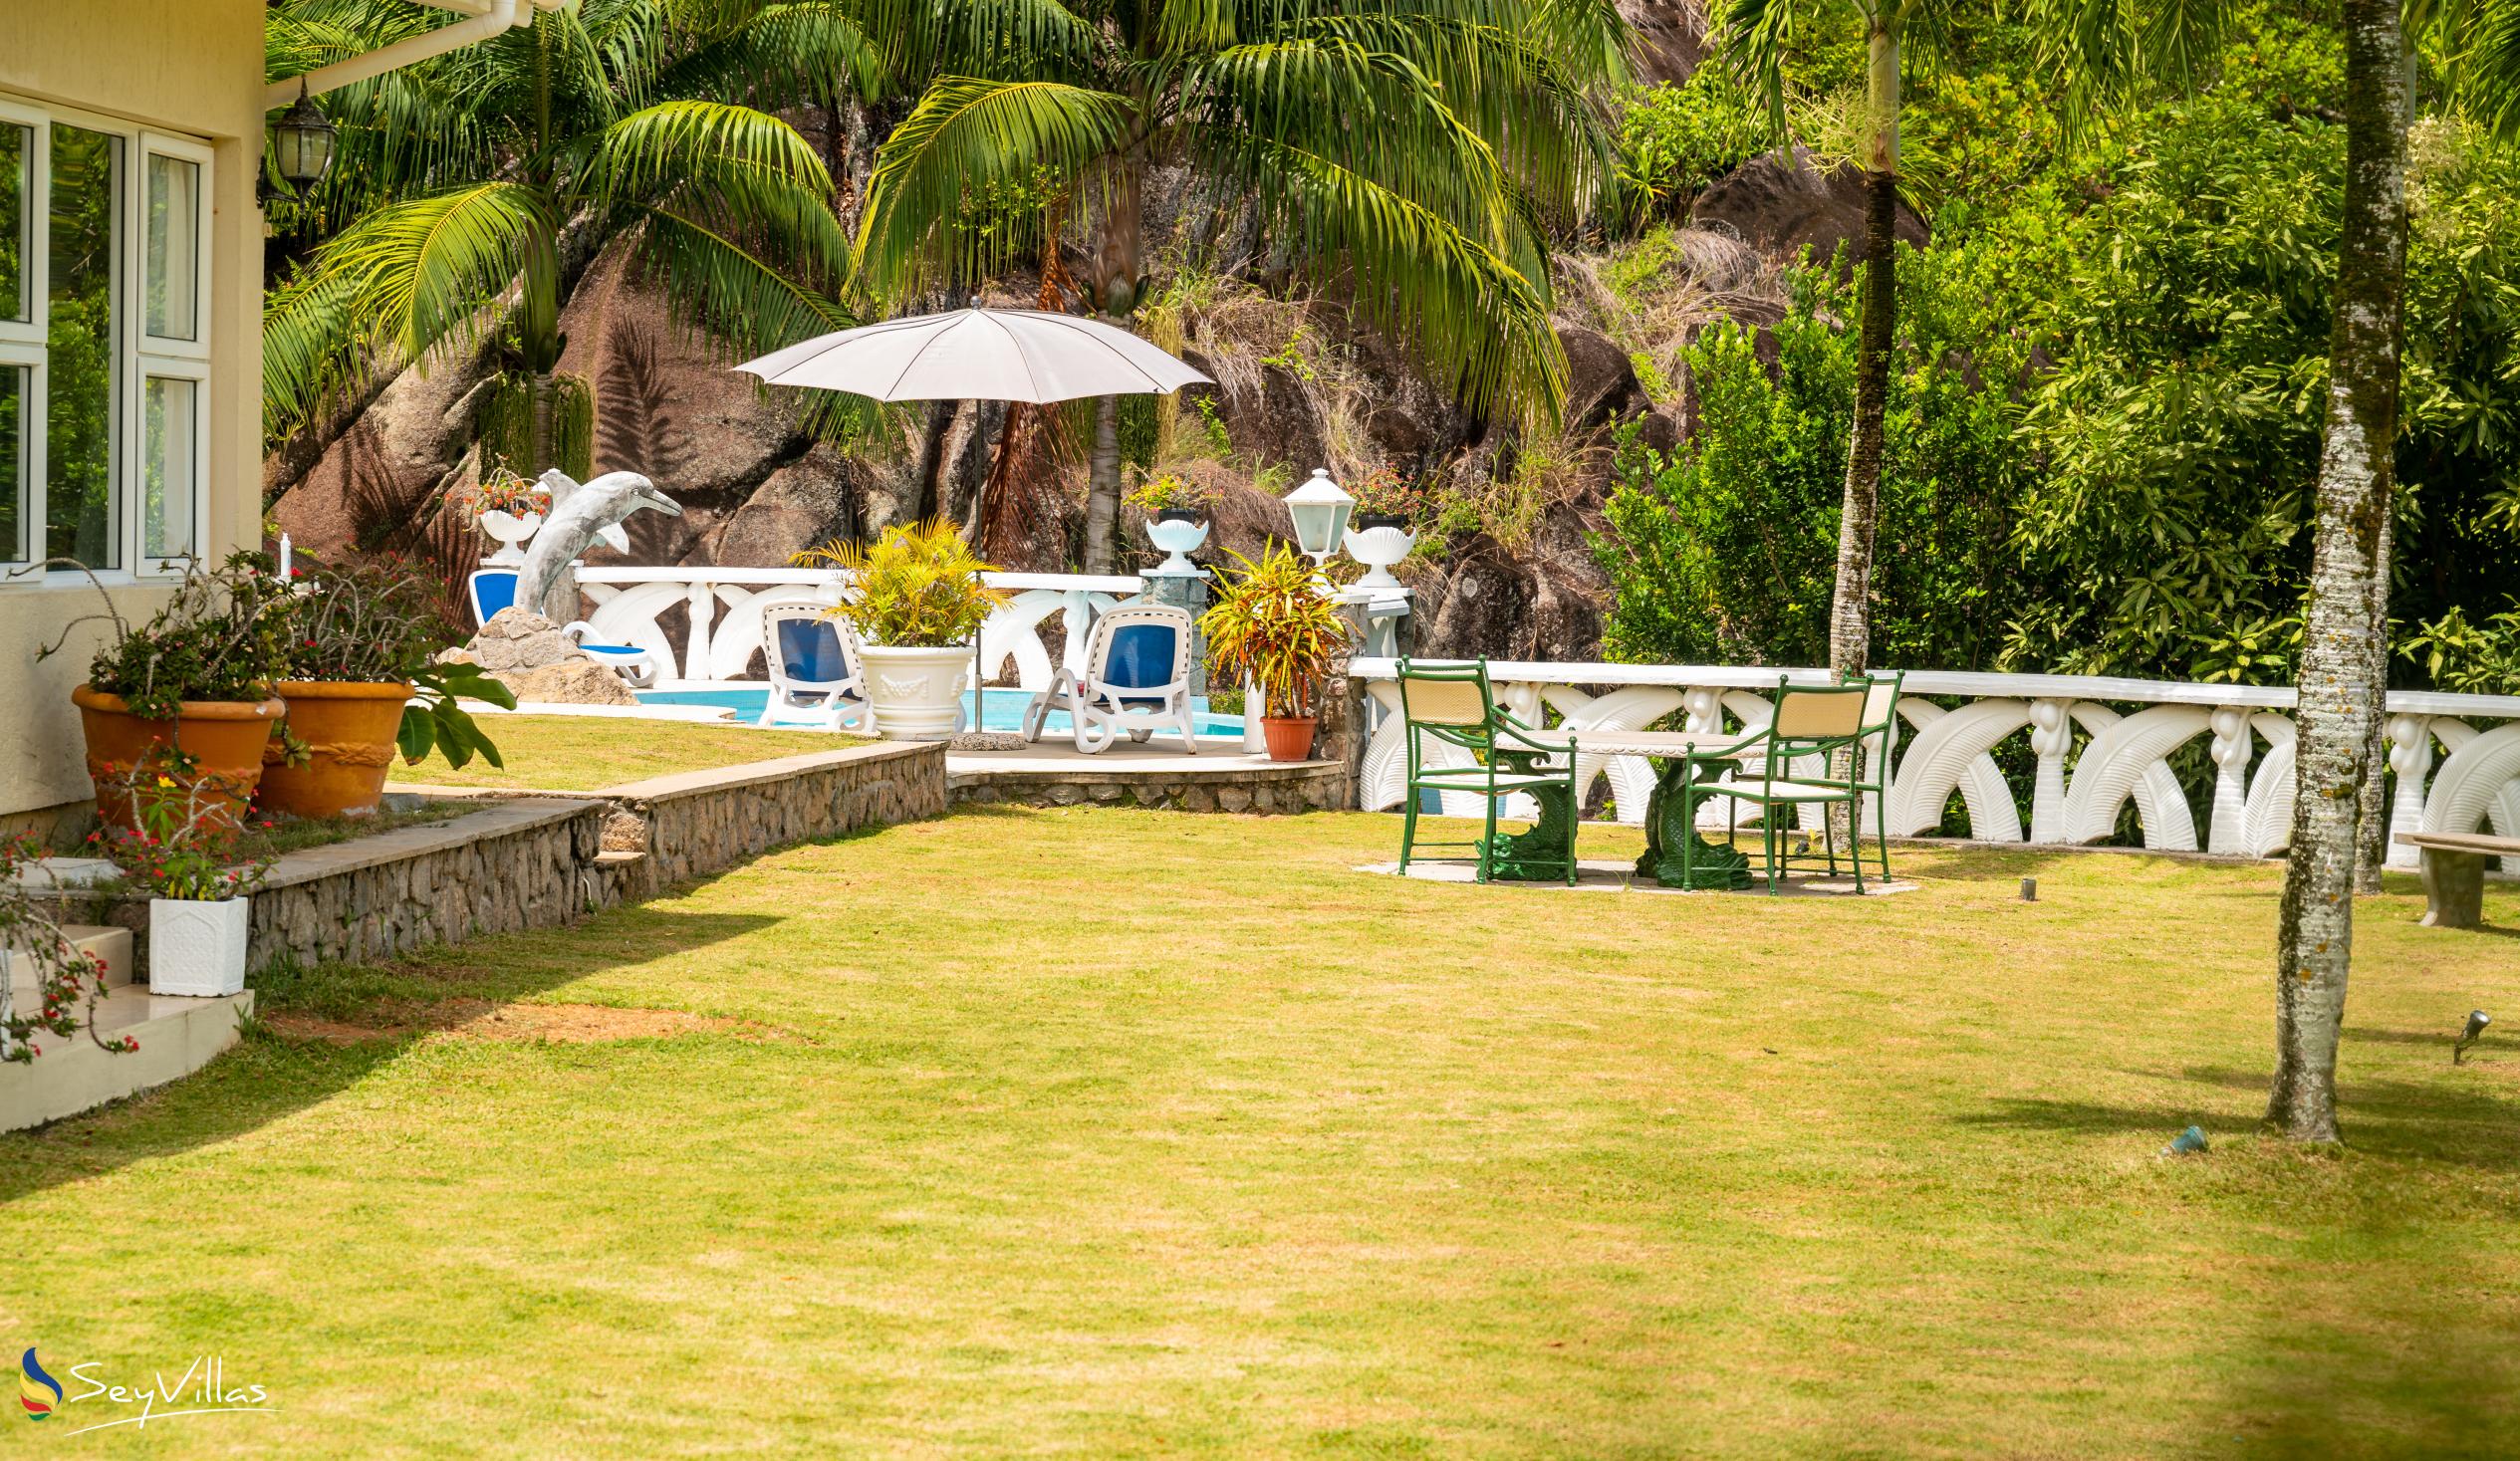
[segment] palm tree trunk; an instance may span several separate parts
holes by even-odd
[[[2382,893],[2389,833],[2387,695],[2391,649],[2389,610],[2394,513],[2384,506],[2373,581],[2369,646],[2370,666],[2367,692],[2371,708],[2366,756],[2368,771],[2360,798],[2356,889],[2358,896]]]
[[[1083,553],[1084,573],[1103,574],[1114,571],[1119,494],[1118,397],[1106,396],[1096,400],[1096,429],[1090,464]]]
[[[2371,635],[2392,493],[2399,373],[2398,345],[2404,261],[2404,160],[2408,103],[2399,0],[2345,0],[2347,172],[2330,354],[2331,379],[2316,511],[2310,603],[2299,676],[2297,790],[2278,937],[2277,1063],[2266,1118],[2288,1137],[2307,1142],[2337,1141],[2335,1067],[2350,968],[2358,819],[2379,703],[2372,686]]]
[[[1869,593],[1882,462],[1890,350],[1895,323],[1894,238],[1899,98],[1898,45],[1895,32],[1877,21],[1870,40],[1869,129],[1866,179],[1867,210],[1854,418],[1845,481],[1829,646],[1831,668],[1840,673],[1861,672],[1869,666]]]
[[[1116,161],[1099,246],[1092,296],[1109,323],[1126,330],[1137,305],[1136,287],[1141,267],[1142,225],[1139,178],[1144,159],[1142,145],[1133,147]],[[1098,399],[1095,446],[1091,454],[1083,561],[1086,573],[1112,573],[1117,560],[1116,534],[1121,492],[1117,397]]]

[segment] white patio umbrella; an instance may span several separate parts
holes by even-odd
[[[986,309],[975,306],[961,311],[908,318],[823,336],[736,365],[772,384],[845,390],[884,401],[932,399],[998,399],[1039,404],[1116,394],[1164,393],[1212,378],[1125,330],[1087,319],[1042,311]]]
[[[984,309],[975,302],[963,311],[906,318],[818,337],[734,366],[771,384],[845,390],[884,401],[935,399],[994,399],[1042,404],[1105,395],[1171,392],[1189,383],[1214,383],[1208,376],[1125,330],[1088,319],[1043,311]],[[985,699],[975,635],[973,730],[983,728]]]

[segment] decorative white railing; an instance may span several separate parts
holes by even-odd
[[[1905,675],[1899,709],[1906,731],[1892,757],[1887,822],[1893,837],[1930,833],[1955,790],[1963,799],[1975,840],[2088,845],[2114,834],[2123,805],[2135,801],[2146,848],[2198,851],[2199,833],[2167,758],[2192,739],[2209,734],[2216,781],[2202,847],[2216,853],[2271,856],[2288,846],[2295,783],[2293,689],[2077,676],[1916,671]],[[2488,822],[2502,836],[2520,835],[2520,697],[2393,691],[2388,700],[2389,764],[2398,780],[2389,808],[2392,829],[2467,833]],[[1577,729],[1636,730],[1678,712],[1690,731],[1764,725],[1779,679],[1826,683],[1823,669],[1489,661],[1501,704],[1536,724],[1546,708]],[[1404,794],[1405,758],[1393,659],[1360,657],[1350,668],[1384,710],[1365,757],[1359,800],[1368,811],[1397,806]],[[1621,820],[1639,822],[1654,778],[1640,757],[1584,756],[1577,767],[1584,787],[1607,775]],[[2007,737],[2027,730],[2035,760],[2030,825],[2023,828],[2015,794],[1990,752]],[[1467,754],[1428,738],[1421,748],[1429,764],[1467,764]],[[1447,793],[1446,812],[1474,816],[1476,799]],[[2391,844],[2390,864],[2412,867],[2416,852]]]
[[[588,619],[600,641],[635,644],[657,657],[660,687],[761,679],[752,662],[763,646],[760,614],[751,608],[765,596],[808,595],[838,604],[850,579],[844,571],[791,568],[580,568],[578,585],[595,606]],[[1046,689],[1056,669],[1037,632],[1042,621],[1064,611],[1064,666],[1080,667],[1093,619],[1107,609],[1145,592],[1140,577],[992,573],[987,582],[1014,595],[1011,603],[991,614],[983,627],[980,657],[986,675],[996,677],[1012,659],[1021,685],[1028,690]],[[678,605],[688,610],[688,628],[680,655],[658,620]]]

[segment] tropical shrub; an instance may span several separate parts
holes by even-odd
[[[1282,543],[1255,562],[1234,553],[1241,570],[1225,570],[1214,602],[1199,620],[1207,640],[1210,672],[1224,684],[1237,686],[1247,681],[1261,691],[1265,718],[1303,718],[1317,712],[1320,685],[1350,634],[1349,623],[1317,586],[1315,569]]]
[[[154,744],[132,765],[116,767],[97,778],[100,802],[127,801],[134,813],[135,829],[107,826],[90,835],[90,849],[114,861],[129,881],[150,897],[192,901],[219,901],[252,893],[261,884],[273,860],[269,855],[246,855],[240,847],[243,832],[225,801],[200,774],[196,760],[170,745]]]
[[[97,691],[122,697],[131,713],[146,719],[174,719],[185,701],[258,701],[266,698],[285,665],[281,626],[271,608],[280,591],[267,563],[254,553],[237,553],[215,570],[195,570],[181,581],[158,611],[135,629],[124,616],[114,599],[96,584],[103,609],[71,618],[58,638],[37,650],[39,660],[59,652],[79,625],[100,621],[110,624],[113,634],[92,658],[88,683]]]
[[[1611,658],[1635,661],[1804,663],[1825,661],[1855,365],[1851,290],[1826,266],[1796,271],[1788,316],[1764,335],[1774,365],[1763,360],[1763,334],[1728,321],[1712,327],[1681,355],[1696,407],[1696,431],[1672,454],[1646,450],[1630,433],[1616,457],[1616,484],[1606,511],[1613,529],[1594,545],[1616,591],[1604,637]],[[1878,662],[1983,668],[2010,585],[2002,567],[2003,517],[2026,469],[2009,392],[1980,385],[2020,378],[2028,341],[1988,299],[1993,250],[1968,247],[1900,256],[1901,330],[1894,344],[1875,565],[1874,656]]]
[[[503,765],[499,750],[458,700],[467,697],[511,710],[517,702],[508,687],[471,662],[437,662],[436,651],[462,637],[439,615],[435,584],[398,556],[387,555],[362,563],[327,565],[309,558],[293,572],[289,592],[275,597],[269,610],[279,626],[282,680],[354,683],[408,683],[415,698],[404,707],[396,744],[408,763],[417,764],[435,749],[460,768],[477,753],[494,766]],[[256,559],[259,572],[274,572],[269,561]]]
[[[968,643],[992,610],[1008,602],[1005,594],[988,587],[981,576],[996,567],[981,560],[948,521],[938,519],[886,531],[872,548],[837,541],[793,556],[796,566],[838,568],[852,575],[852,594],[832,611],[872,644],[890,646],[944,647]]]
[[[1777,146],[1782,138],[1767,110],[1756,103],[1720,64],[1700,65],[1683,84],[1666,83],[1630,92],[1624,99],[1617,137],[1620,172],[1633,229],[1654,221],[1678,221],[1704,186],[1753,156]]]

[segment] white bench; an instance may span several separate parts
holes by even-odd
[[[2483,875],[2487,858],[2520,854],[2520,840],[2480,834],[2397,833],[2394,842],[2421,851],[2421,874],[2427,897],[2427,909],[2420,922],[2425,926],[2459,928],[2476,927],[2481,921]]]

